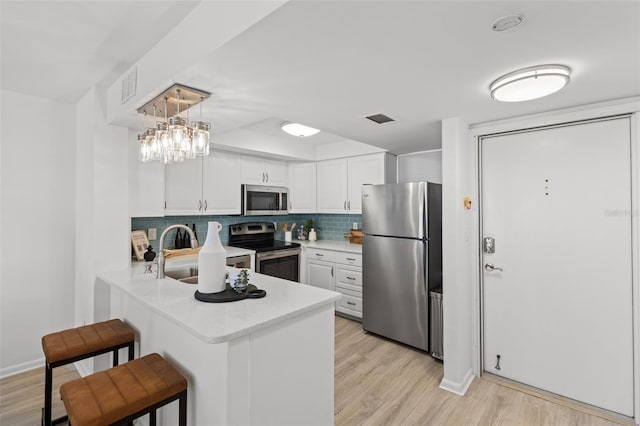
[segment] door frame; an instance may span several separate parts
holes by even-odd
[[[584,123],[629,117],[630,123],[631,159],[631,198],[632,260],[633,324],[634,415],[635,423],[640,425],[640,218],[640,102],[609,102],[592,106],[588,108],[580,107],[558,112],[546,113],[524,118],[470,126],[470,132],[475,144],[476,187],[478,203],[476,222],[476,281],[474,293],[476,302],[474,307],[475,311],[472,317],[474,334],[472,365],[473,373],[478,377],[482,377],[484,364],[484,294],[482,264],[482,175],[482,140],[489,137],[583,124]]]

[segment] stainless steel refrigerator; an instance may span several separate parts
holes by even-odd
[[[363,234],[363,329],[429,352],[429,291],[442,286],[442,240],[441,236],[442,200],[440,184],[425,182],[363,186],[362,211]]]

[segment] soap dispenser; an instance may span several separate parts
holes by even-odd
[[[309,234],[309,241],[316,241],[317,239],[317,234],[313,227],[310,231]]]

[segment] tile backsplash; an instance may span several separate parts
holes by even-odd
[[[362,225],[361,215],[321,214],[291,214],[284,216],[176,216],[135,218],[131,218],[131,229],[148,231],[149,228],[157,228],[157,239],[149,241],[156,251],[159,247],[159,239],[163,231],[168,227],[176,223],[187,224],[190,228],[195,223],[198,239],[201,244],[205,241],[209,221],[217,221],[223,226],[220,235],[223,245],[227,245],[229,238],[229,225],[246,222],[276,222],[276,239],[284,240],[284,234],[280,227],[280,223],[285,223],[289,226],[295,222],[296,229],[300,228],[307,219],[313,219],[318,238],[325,240],[348,241],[342,236],[351,229],[355,221],[360,229]],[[175,231],[171,231],[165,242],[167,249],[174,248]],[[294,229],[293,238],[297,237]]]

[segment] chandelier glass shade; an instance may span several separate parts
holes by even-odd
[[[138,140],[140,147],[140,158],[141,162],[161,161],[165,164],[174,163],[209,155],[210,132],[211,124],[203,121],[195,121],[189,124],[188,113],[188,108],[200,102],[200,116],[202,120],[202,102],[209,94],[193,89],[185,88],[193,91],[200,96],[198,101],[194,101],[192,93],[188,93],[185,97],[191,96],[193,103],[188,103],[186,108],[187,114],[186,118],[180,115],[180,104],[183,100],[180,88],[176,88],[177,84],[138,110],[148,116],[148,109],[153,108],[153,117],[154,123],[138,136]],[[156,112],[157,107],[156,103],[161,95],[163,99],[164,121],[157,121]],[[170,108],[168,91],[175,89],[175,115],[167,117]]]

